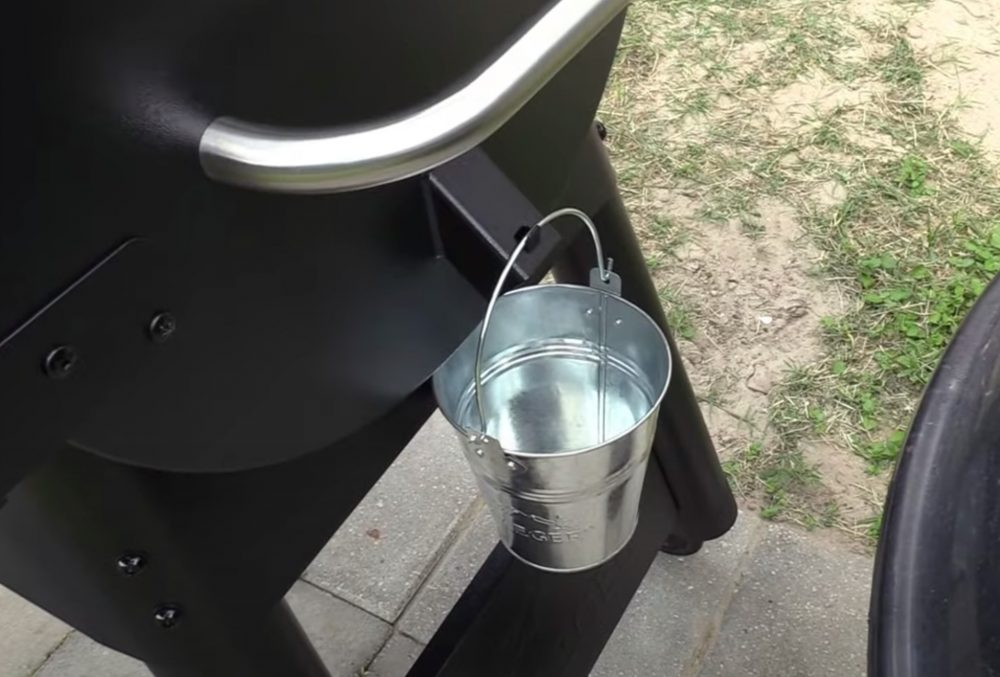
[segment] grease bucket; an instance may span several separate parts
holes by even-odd
[[[536,568],[558,572],[580,571],[606,562],[627,544],[638,524],[638,507],[659,408],[671,374],[671,356],[662,331],[646,313],[619,296],[620,281],[605,262],[596,227],[585,214],[572,208],[552,213],[532,228],[539,228],[562,216],[576,216],[588,226],[597,251],[597,267],[591,274],[591,286],[548,284],[521,288],[500,296],[504,281],[533,232],[529,232],[516,246],[499,279],[482,323],[438,370],[432,381],[440,410],[461,436],[464,452],[498,529],[501,540],[513,555]]]

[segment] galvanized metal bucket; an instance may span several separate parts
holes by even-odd
[[[628,543],[638,522],[638,507],[658,411],[671,374],[671,356],[663,333],[646,313],[619,297],[620,281],[605,264],[599,236],[591,220],[579,210],[563,208],[533,226],[537,229],[562,216],[577,216],[588,226],[597,250],[597,267],[591,274],[591,286],[547,284],[519,289],[500,296],[505,280],[532,233],[522,238],[501,274],[482,323],[433,376],[433,386],[441,411],[461,435],[465,452],[504,543],[512,554],[534,567],[555,572],[583,571],[607,561]]]

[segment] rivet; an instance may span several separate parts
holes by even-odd
[[[475,454],[479,457],[483,457],[484,455],[484,451],[482,448],[479,448],[475,449]]]
[[[512,471],[516,471],[519,467],[518,464],[511,460],[508,460],[506,464],[508,469]]]
[[[175,333],[177,325],[176,319],[170,312],[160,312],[153,316],[148,326],[148,332],[151,339],[155,342],[162,343],[169,339]]]
[[[78,361],[78,356],[74,348],[65,344],[52,349],[46,356],[43,364],[44,370],[49,377],[55,379],[63,379],[70,375],[74,369]]]
[[[615,321],[615,325],[618,326],[622,325],[622,319],[616,319]]]
[[[178,624],[182,615],[180,607],[174,604],[164,604],[156,608],[154,612],[154,618],[159,625],[165,629],[170,629]]]

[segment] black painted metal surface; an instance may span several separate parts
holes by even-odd
[[[167,4],[118,0],[92,5],[59,1],[24,7],[25,17],[3,44],[4,98],[2,129],[5,154],[0,221],[0,581],[105,644],[145,660],[158,676],[316,677],[324,672],[280,598],[434,409],[425,380],[482,316],[485,280],[492,280],[522,226],[558,205],[578,204],[596,216],[625,277],[637,281],[638,299],[652,315],[655,297],[604,157],[587,144],[622,24],[614,22],[484,147],[427,176],[359,193],[319,197],[262,195],[216,185],[201,176],[196,141],[208,121],[220,113],[287,125],[334,125],[371,119],[423,103],[462,78],[546,4],[540,0],[340,3],[327,0],[216,0]],[[719,535],[731,522],[731,500],[682,371],[674,381],[676,412],[662,419],[654,473],[648,477],[640,534],[621,556],[599,570],[558,580],[496,555],[454,615],[477,621],[450,624],[421,663],[427,674],[478,674],[498,653],[490,638],[515,621],[532,634],[508,637],[500,666],[565,666],[560,674],[581,675],[589,669],[666,535],[676,530],[695,540]],[[574,234],[543,236],[519,271],[521,279],[541,278]]]
[[[0,201],[0,338],[8,336],[122,242],[141,237],[157,252],[157,263],[126,284],[147,288],[150,306],[132,309],[137,327],[167,308],[182,327],[152,365],[121,365],[140,376],[100,394],[101,406],[65,433],[94,453],[154,468],[183,471],[226,471],[266,465],[315,450],[375,419],[423,382],[477,318],[479,298],[440,260],[420,178],[355,194],[305,197],[256,194],[214,184],[202,175],[197,158],[197,138],[213,116],[225,114],[286,125],[336,125],[379,117],[420,104],[457,83],[545,5],[539,0],[478,4],[441,0],[414,3],[256,0],[166,3],[112,1],[89,7],[68,1],[25,7],[25,17],[3,46],[5,99],[19,104],[2,108],[4,200]],[[612,25],[487,145],[502,169],[542,210],[554,200],[599,100],[618,36]],[[91,332],[105,320],[91,307],[77,307],[71,295],[52,309]],[[393,335],[416,337],[411,350],[398,352]],[[39,336],[46,350],[72,336]],[[11,399],[6,388],[0,395],[0,409]],[[293,403],[283,393],[300,392]]]
[[[1000,674],[1000,282],[994,280],[973,308],[952,341],[925,392],[902,451],[888,497],[876,566],[870,619],[869,670],[871,677],[992,677]]]

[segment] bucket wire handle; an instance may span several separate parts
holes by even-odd
[[[607,283],[611,279],[610,262],[605,266],[602,244],[596,227],[591,219],[581,210],[574,208],[564,208],[553,212],[539,221],[528,230],[512,252],[502,271],[499,279],[494,289],[485,313],[477,345],[474,372],[474,383],[476,403],[480,421],[480,429],[483,437],[487,436],[485,412],[482,399],[482,361],[484,346],[490,320],[504,284],[518,257],[526,247],[531,237],[536,231],[562,216],[574,216],[586,225],[591,235],[596,249],[597,267],[601,282]]]

